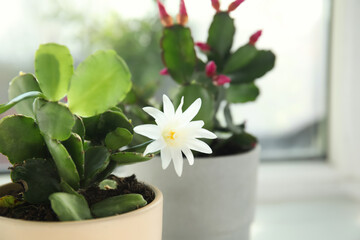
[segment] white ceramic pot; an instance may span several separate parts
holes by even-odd
[[[242,154],[220,157],[198,158],[192,167],[185,163],[182,177],[178,177],[175,172],[172,165],[166,171],[162,170],[160,158],[156,158],[150,161],[126,167],[127,175],[135,173],[139,179],[156,184],[163,193],[165,198],[164,211],[164,221],[163,240],[248,240],[250,227],[254,217],[256,188],[257,170],[259,160],[260,146],[249,152]]]
[[[29,221],[0,217],[0,239],[9,240],[97,240],[152,240],[162,240],[162,222],[163,200],[162,193],[156,187],[150,186],[155,191],[155,200],[143,208],[123,214],[115,216],[91,220],[64,222],[43,222]]]

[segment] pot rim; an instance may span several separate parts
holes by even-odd
[[[155,195],[155,197],[153,201],[149,204],[144,207],[126,213],[113,216],[105,217],[101,218],[84,220],[78,221],[63,221],[55,222],[37,221],[18,219],[11,218],[0,216],[0,224],[2,220],[3,221],[13,221],[13,222],[18,224],[35,225],[43,225],[41,226],[47,225],[51,226],[58,225],[64,225],[62,226],[71,225],[78,225],[93,224],[99,222],[107,222],[115,220],[125,219],[131,217],[135,217],[144,213],[151,211],[155,208],[157,208],[159,204],[162,204],[163,200],[163,195],[161,191],[156,187],[150,184],[145,184],[149,187],[154,191]]]

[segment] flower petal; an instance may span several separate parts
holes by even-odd
[[[186,122],[189,122],[196,116],[200,109],[201,105],[201,98],[199,98],[195,100],[183,114],[182,116],[182,120]]]
[[[190,139],[189,141],[188,139],[187,146],[192,150],[193,150],[204,153],[209,154],[213,153],[212,152],[212,149],[204,142],[197,139]]]
[[[156,152],[162,149],[166,146],[165,142],[161,139],[157,139],[159,140],[156,140],[148,145],[145,150],[143,154],[143,155],[147,155],[147,154]]]
[[[172,118],[174,116],[175,112],[174,107],[172,103],[168,97],[164,94],[163,97],[163,111],[166,117],[168,118]]]
[[[181,101],[176,111],[175,115],[178,117],[182,114],[182,107],[184,102],[184,98],[182,95]]]
[[[157,139],[160,137],[161,133],[159,126],[152,124],[143,124],[145,125],[140,125],[135,127],[133,131],[139,134],[147,137],[151,139]]]
[[[188,147],[184,147],[183,149],[182,147],[182,151],[187,159],[190,165],[193,165],[194,163],[194,158],[193,154],[189,148]]]
[[[182,175],[183,167],[183,159],[182,155],[181,150],[177,149],[170,149],[171,152],[171,156],[173,160],[174,166],[176,172],[179,177]]]
[[[201,128],[201,129],[196,130],[195,134],[195,138],[202,138],[211,139],[215,139],[218,137],[213,133],[211,132],[206,129]]]
[[[200,129],[204,126],[204,122],[202,120],[198,120],[196,121],[192,121],[186,125],[186,127],[194,129]]]
[[[155,119],[155,120],[158,125],[162,125],[166,120],[165,114],[159,110],[155,108],[151,107],[144,107],[143,110]]]
[[[172,158],[171,157],[171,153],[169,148],[165,147],[166,148],[161,149],[161,154],[162,168],[165,169],[169,166],[170,163]]]

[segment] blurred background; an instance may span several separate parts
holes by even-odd
[[[307,0],[299,2],[283,0],[252,0],[244,3],[233,14],[237,30],[234,47],[239,47],[248,41],[249,36],[259,29],[263,29],[263,34],[257,46],[262,49],[271,49],[277,56],[275,69],[257,81],[262,93],[256,102],[234,105],[232,109],[236,123],[241,123],[246,119],[248,131],[259,138],[262,148],[262,161],[277,160],[322,159],[326,158],[327,106],[326,101],[328,90],[328,59],[330,15],[331,4],[329,0]],[[158,74],[162,67],[159,44],[162,26],[159,22],[156,2],[151,0],[123,1],[116,0],[44,1],[13,0],[6,2],[0,10],[0,103],[7,102],[7,83],[21,71],[34,73],[33,64],[34,54],[39,44],[49,42],[56,42],[68,46],[75,60],[75,65],[97,49],[115,49],[127,62],[133,75],[133,80],[138,87],[137,91],[150,97],[156,92],[159,97],[163,93],[171,94],[172,80]],[[189,25],[192,30],[194,40],[206,42],[208,29],[214,13],[209,0],[186,1],[189,18]],[[177,15],[179,1],[168,0],[165,3],[170,14]],[[231,1],[223,0],[221,6],[226,7]]]
[[[247,121],[248,131],[259,138],[262,148],[262,162],[259,177],[259,203],[253,234],[255,240],[303,239],[360,240],[360,205],[350,195],[360,196],[359,148],[360,142],[358,137],[360,116],[357,105],[360,100],[359,90],[359,47],[354,48],[360,42],[359,22],[360,0],[305,0],[301,1],[287,0],[246,0],[233,14],[237,30],[234,47],[238,47],[247,42],[250,35],[262,28],[263,34],[257,44],[260,49],[271,49],[277,56],[276,67],[257,82],[262,93],[256,102],[231,106],[236,123]],[[131,1],[117,0],[81,0],[77,1],[63,0],[14,0],[1,2],[0,18],[0,104],[7,101],[8,82],[20,72],[34,72],[33,62],[35,52],[40,43],[55,42],[68,46],[74,58],[76,65],[95,50],[111,48],[116,50],[128,63],[139,92],[148,96],[159,96],[163,93],[171,94],[173,84],[169,78],[158,75],[162,67],[159,45],[161,30],[156,2],[152,0],[135,0]],[[209,0],[185,0],[189,17],[189,24],[195,41],[206,41],[208,28],[214,13]],[[163,0],[169,13],[174,17],[178,11],[179,0]],[[4,157],[0,169],[5,172],[7,166]],[[221,0],[222,6],[227,6],[232,0]]]

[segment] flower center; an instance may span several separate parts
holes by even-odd
[[[181,135],[178,131],[172,129],[164,130],[162,135],[167,144],[173,147],[174,147],[178,146],[181,142]]]
[[[164,134],[166,139],[171,140],[175,140],[176,136],[176,132],[171,130],[166,134]]]

